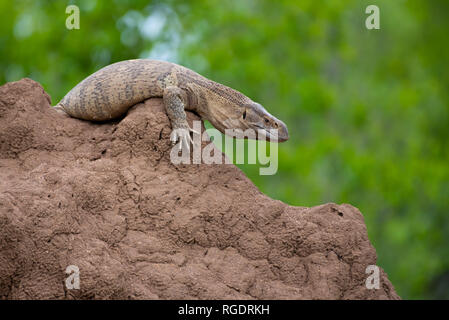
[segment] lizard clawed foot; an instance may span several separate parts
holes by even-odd
[[[201,134],[197,131],[190,128],[189,127],[189,131],[196,134],[200,135]]]
[[[185,146],[187,151],[190,152],[190,143],[194,144],[193,143],[193,141],[190,135],[190,131],[197,133],[197,132],[189,128],[176,128],[178,129],[173,129],[170,138],[172,145],[175,145],[179,140],[179,151],[181,151],[183,147],[184,146]]]

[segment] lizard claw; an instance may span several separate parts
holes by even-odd
[[[200,135],[198,134],[201,134],[197,131],[190,128],[189,129],[190,132]]]

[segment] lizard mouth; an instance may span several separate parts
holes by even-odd
[[[288,140],[288,136],[283,136],[285,135],[280,134],[280,130],[275,130],[273,134],[272,131],[266,129],[259,125],[254,125],[258,130],[257,129],[257,134],[258,140],[262,140],[271,141],[273,140],[277,142],[283,142],[287,140]]]

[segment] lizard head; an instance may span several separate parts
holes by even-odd
[[[239,121],[241,125],[244,129],[251,129],[259,133],[262,133],[262,137],[257,137],[258,140],[268,140],[277,139],[278,142],[283,142],[288,140],[289,136],[287,126],[283,122],[272,115],[266,111],[264,107],[258,103],[252,102],[243,106],[241,115]],[[275,130],[274,136],[272,130]]]
[[[245,132],[250,128],[251,133],[246,136],[250,139],[264,140],[282,142],[287,141],[289,137],[287,126],[281,121],[272,115],[260,104],[253,101],[241,93],[233,89],[218,83],[213,82],[212,85],[201,87],[197,91],[201,93],[198,100],[203,107],[196,110],[203,117],[209,120],[213,126],[221,132],[232,136],[235,130],[241,130]],[[226,130],[232,130],[228,134]]]

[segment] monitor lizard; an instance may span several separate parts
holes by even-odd
[[[226,134],[226,129],[252,129],[258,134],[254,137],[259,140],[275,140],[281,142],[288,140],[289,136],[286,125],[266,111],[262,105],[253,101],[242,93],[229,87],[208,79],[185,67],[171,62],[147,59],[135,59],[122,61],[106,66],[86,78],[69,91],[55,107],[57,111],[65,113],[75,118],[93,121],[105,121],[117,118],[125,114],[130,107],[147,99],[155,97],[162,98],[164,106],[172,127],[170,139],[173,144],[186,145],[188,149],[191,141],[190,133],[192,130],[187,123],[185,110],[193,111],[203,119],[207,120],[219,131]]]

